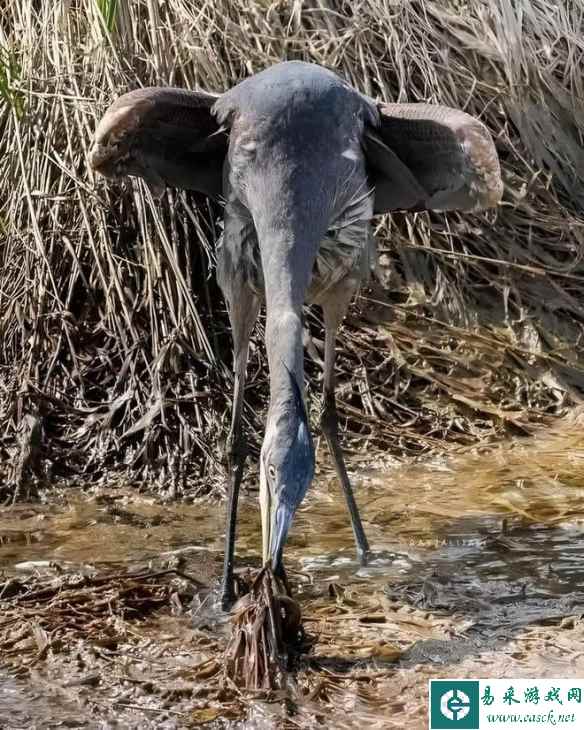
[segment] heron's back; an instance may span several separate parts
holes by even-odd
[[[291,132],[303,126],[304,120],[312,125],[314,134],[318,132],[318,128],[342,130],[351,128],[355,113],[374,121],[378,113],[374,105],[336,74],[318,65],[297,61],[290,61],[277,64],[244,80],[222,95],[215,104],[214,112],[220,121],[224,122],[234,115],[269,123],[278,131],[283,132],[289,128]]]
[[[306,295],[308,301],[321,302],[329,289],[347,276],[361,281],[368,274],[374,254],[369,222],[373,214],[373,192],[368,179],[362,147],[363,126],[377,114],[373,104],[333,73],[321,67],[301,62],[287,62],[272,67],[242,82],[222,96],[215,104],[214,111],[221,122],[229,125],[231,129],[227,198],[236,198],[249,212],[249,221],[240,227],[243,241],[222,243],[240,249],[238,255],[254,289],[263,294],[265,287],[258,238],[252,220],[258,217],[254,210],[258,198],[273,196],[272,208],[280,207],[280,187],[284,198],[291,188],[293,194],[288,197],[294,210],[284,211],[284,218],[302,217],[304,212],[311,212],[302,219],[305,228],[322,230],[312,266],[312,279]],[[241,206],[227,204],[226,215],[244,215]],[[250,179],[252,166],[258,173]]]

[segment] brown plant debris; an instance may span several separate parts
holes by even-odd
[[[243,590],[247,591],[238,601],[232,611],[232,634],[226,652],[225,674],[240,687],[250,690],[282,689],[285,685],[288,668],[293,655],[299,646],[301,635],[301,614],[299,605],[291,596],[286,594],[285,587],[269,567],[265,566],[253,577],[249,576]]]
[[[125,622],[141,620],[180,599],[181,592],[185,597],[185,583],[192,586],[192,578],[173,570],[98,575],[82,575],[66,574],[53,577],[45,575],[31,576],[24,579],[10,578],[0,584],[0,653],[3,663],[15,665],[20,672],[33,666],[51,650],[55,652],[71,652],[78,640],[90,637],[94,645],[114,649],[125,636],[126,628]]]

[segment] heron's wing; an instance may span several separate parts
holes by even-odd
[[[229,138],[211,113],[211,109],[218,97],[213,94],[161,87],[134,90],[120,97],[109,107],[97,128],[90,156],[92,168],[106,176],[115,178],[127,175],[141,177],[156,188],[167,186],[195,190],[217,198],[222,193],[222,169]]]
[[[381,213],[399,209],[430,210],[473,210],[496,206],[501,198],[503,189],[498,156],[491,135],[481,122],[462,111],[442,106],[419,103],[415,104],[378,104],[379,124],[375,126],[367,125],[364,136],[365,152],[375,185],[375,213]]]

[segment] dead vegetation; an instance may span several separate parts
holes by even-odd
[[[231,672],[232,650],[238,646],[237,634],[228,642],[223,634],[192,628],[185,610],[194,590],[189,577],[172,570],[91,574],[87,576],[60,574],[57,565],[24,579],[10,578],[0,584],[0,645],[3,668],[32,688],[43,688],[47,698],[59,699],[58,719],[62,722],[74,709],[77,722],[110,718],[132,727],[196,727],[219,718],[225,723],[259,713],[281,718],[278,728],[317,727],[344,692],[360,694],[363,711],[378,712],[388,703],[377,691],[377,680],[388,680],[402,649],[379,640],[379,617],[391,616],[391,629],[410,627],[400,643],[405,647],[419,634],[443,636],[448,624],[441,618],[426,619],[381,597],[350,593],[332,585],[327,598],[311,601],[309,623],[323,632],[324,642],[315,652],[305,653],[294,673],[287,676],[282,666],[277,676],[263,675],[259,683],[258,666],[247,665],[248,673]],[[252,588],[263,592],[272,580],[264,571]],[[348,669],[333,653],[347,650]],[[49,723],[54,714],[49,699],[44,722]],[[246,624],[236,613],[235,626]]]
[[[390,100],[443,102],[481,117],[495,136],[504,171],[505,201],[495,215],[397,215],[379,222],[380,282],[359,298],[343,332],[339,365],[339,408],[354,446],[373,445],[405,456],[531,431],[534,424],[563,412],[583,397],[584,371],[581,350],[584,279],[584,173],[583,12],[580,4],[527,0],[512,4],[497,0],[378,2],[259,3],[231,2],[118,3],[111,0],[58,3],[26,1],[2,4],[0,16],[0,393],[2,497],[10,500],[39,480],[79,474],[88,482],[120,472],[136,480],[160,483],[170,494],[219,483],[221,450],[230,404],[230,340],[224,308],[212,275],[220,211],[198,196],[169,190],[159,204],[141,184],[110,185],[91,176],[87,155],[95,123],[114,96],[140,85],[168,84],[219,91],[277,60],[303,58],[331,67],[369,95]],[[254,444],[261,430],[267,386],[261,327],[252,354],[245,420]],[[321,371],[317,362],[309,364],[309,392],[316,423]],[[322,354],[320,323],[311,315],[313,361]]]
[[[287,674],[294,653],[298,654],[302,638],[300,606],[291,596],[287,595],[284,586],[268,566],[264,566],[255,576],[248,577],[245,594],[237,601],[232,611],[232,633],[225,657],[226,675],[237,685],[249,690],[279,689],[286,686]]]
[[[540,675],[552,663],[574,677],[581,676],[583,657],[573,649],[582,643],[584,627],[581,617],[581,603],[548,615],[545,604],[520,631],[507,632],[505,645],[472,644],[473,626],[489,615],[484,597],[474,589],[461,595],[445,593],[457,605],[430,610],[424,601],[441,598],[428,579],[413,584],[410,597],[407,583],[401,591],[382,590],[371,581],[343,587],[333,583],[304,602],[304,619],[313,641],[299,658],[294,671],[280,688],[247,688],[236,685],[225,673],[226,637],[220,633],[194,628],[185,610],[194,590],[191,582],[172,570],[106,573],[83,576],[60,573],[57,565],[27,578],[9,578],[0,583],[0,644],[6,702],[0,706],[0,718],[11,727],[92,726],[100,722],[140,728],[189,728],[215,722],[208,727],[240,727],[240,723],[265,722],[268,726],[285,729],[322,727],[361,728],[411,727],[416,730],[427,726],[426,690],[428,678],[451,677],[454,664],[461,677],[475,677],[487,668],[497,677],[502,665],[508,676]],[[492,602],[502,601],[500,580],[486,585],[496,592]],[[566,671],[566,655],[575,655]]]
[[[51,652],[70,651],[76,642],[89,636],[94,644],[103,648],[115,649],[125,636],[124,622],[144,618],[161,608],[180,603],[180,592],[186,593],[184,585],[181,590],[168,579],[182,577],[173,570],[133,573],[79,576],[67,574],[48,579],[44,576],[31,576],[23,580],[12,578],[0,584],[0,599],[3,609],[0,624],[0,644],[3,662],[14,667],[20,674],[34,666]]]

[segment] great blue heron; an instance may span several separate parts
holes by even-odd
[[[266,345],[270,375],[270,400],[260,462],[260,497],[264,561],[281,568],[282,553],[292,519],[314,476],[315,454],[303,399],[304,382],[302,306],[307,302],[321,305],[326,326],[322,425],[348,505],[359,557],[364,562],[369,549],[339,444],[334,389],[335,336],[350,301],[376,260],[370,221],[375,214],[398,210],[474,210],[496,205],[503,194],[499,162],[490,134],[481,122],[463,112],[437,105],[378,103],[357,91],[333,72],[305,62],[288,62],[269,67],[220,95],[169,88],[141,88],[117,98],[98,125],[90,164],[107,177],[138,176],[157,188],[170,186],[198,191],[225,202],[224,232],[217,247],[217,277],[227,302],[234,344],[234,390],[232,419],[228,442],[229,484],[223,588],[224,606],[233,599],[233,558],[238,495],[245,455],[240,428],[249,339],[263,299],[266,303]]]

